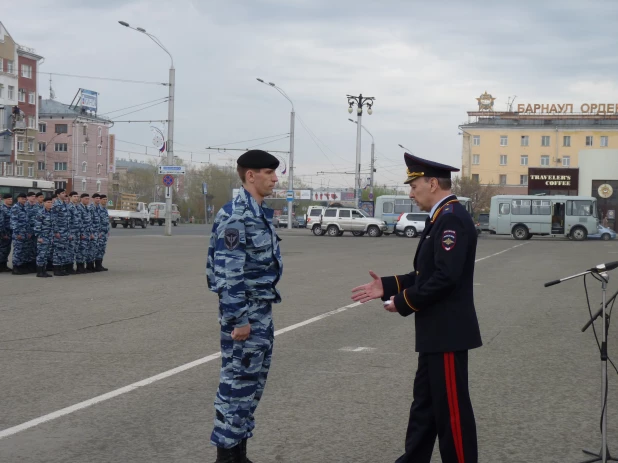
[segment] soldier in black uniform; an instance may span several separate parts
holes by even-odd
[[[473,282],[477,236],[475,226],[470,215],[451,192],[451,173],[460,170],[449,166],[419,158],[406,153],[404,157],[408,169],[405,183],[411,186],[410,196],[423,211],[430,212],[414,258],[414,270],[408,274],[380,278],[371,271],[372,282],[353,289],[353,299],[362,303],[380,297],[385,303],[385,310],[405,316],[415,314],[416,350],[419,354],[405,445],[405,453],[395,463],[429,463],[437,436],[443,463],[474,463],[478,461],[476,426],[468,388],[468,350],[480,347],[482,343],[473,297]]]

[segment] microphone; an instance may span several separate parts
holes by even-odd
[[[589,271],[599,273],[606,271],[609,271],[618,268],[618,261],[613,261],[615,262],[611,262],[597,265],[597,266],[590,269],[587,270]]]

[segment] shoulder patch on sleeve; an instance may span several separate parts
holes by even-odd
[[[455,247],[456,243],[456,231],[448,229],[447,229],[443,231],[441,241],[442,246],[444,250],[449,251],[453,249]]]
[[[224,235],[224,240],[226,248],[231,251],[235,250],[239,246],[240,242],[240,231],[236,228],[226,228]]]

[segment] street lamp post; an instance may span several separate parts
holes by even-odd
[[[258,77],[257,81],[274,88],[291,103],[292,107],[290,118],[290,143],[289,166],[288,188],[288,192],[292,191],[292,195],[294,190],[293,186],[294,176],[293,178],[294,166],[294,136],[295,114],[294,104],[285,91],[272,82],[266,82]],[[288,202],[288,221],[287,228],[292,230],[292,215],[294,200],[294,196],[292,196],[292,202]]]
[[[358,97],[349,95],[346,95],[349,106],[348,111],[351,115],[353,111],[353,107],[356,103],[357,109],[357,129],[356,152],[355,177],[355,201],[357,206],[360,207],[361,195],[360,183],[361,183],[360,175],[361,157],[361,144],[362,110],[363,106],[367,106],[367,112],[370,116],[372,113],[372,108],[375,98],[373,97],[363,97],[361,93]]]
[[[167,161],[168,165],[174,165],[173,145],[174,123],[175,82],[175,70],[172,55],[165,47],[158,38],[151,34],[141,27],[134,28],[124,21],[118,21],[121,25],[142,33],[146,35],[156,44],[167,53],[170,58],[171,62],[169,70],[169,80],[168,85],[169,89],[168,108],[168,138],[166,143],[167,153]],[[165,236],[172,236],[172,187],[167,187],[168,194],[166,196],[165,231]]]
[[[371,150],[370,175],[370,190],[369,199],[373,201],[374,185],[374,164],[375,148],[375,144],[373,135],[367,130],[365,126],[361,127],[370,135],[372,139]],[[357,122],[351,119],[347,119],[351,122],[357,124]]]

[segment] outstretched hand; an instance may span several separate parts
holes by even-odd
[[[369,273],[373,280],[369,283],[357,287],[352,289],[352,300],[359,302],[364,303],[374,299],[381,298],[384,294],[383,286],[380,277],[373,272],[371,270]]]

